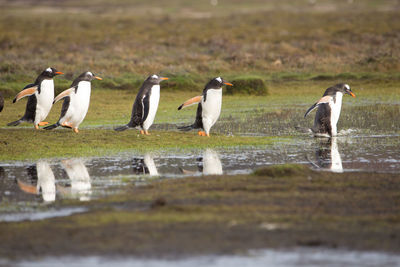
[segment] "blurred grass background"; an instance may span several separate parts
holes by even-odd
[[[311,79],[333,80],[338,78],[365,79],[375,78],[388,79],[400,79],[400,2],[393,0],[295,0],[244,1],[234,0],[203,0],[197,1],[183,0],[161,1],[152,0],[82,1],[10,1],[0,0],[0,90],[10,96],[32,80],[40,71],[48,66],[53,66],[67,74],[57,79],[56,88],[67,88],[72,79],[85,70],[90,70],[106,79],[98,87],[109,89],[136,90],[145,77],[153,73],[158,73],[172,78],[163,86],[170,89],[201,90],[209,77],[221,75],[229,79],[241,75],[257,76],[276,81]]]

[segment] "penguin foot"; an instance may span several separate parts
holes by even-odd
[[[62,127],[71,128],[72,128],[72,124],[67,122],[63,122],[65,123],[61,124]]]
[[[140,130],[140,134],[144,135],[145,134],[144,130]]]
[[[79,133],[79,132],[78,128],[73,128],[73,130],[75,133]]]
[[[200,136],[206,136],[206,133],[203,131],[199,131],[198,134]]]
[[[150,134],[146,129],[144,132],[145,135],[150,135]]]
[[[38,130],[39,128],[39,126],[38,125],[34,125],[35,129]]]
[[[40,126],[44,126],[49,124],[49,122],[39,122],[38,126],[39,125]]]

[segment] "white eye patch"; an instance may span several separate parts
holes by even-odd
[[[86,73],[89,74],[87,75],[93,76],[93,72],[92,74],[90,71]]]
[[[151,76],[152,78],[157,79],[158,77],[158,76],[154,74],[154,75]]]
[[[345,88],[348,90],[350,90],[350,86],[347,84],[345,84]]]
[[[52,72],[52,70],[49,66],[46,70],[46,72]]]
[[[222,81],[221,77],[217,77],[216,80],[220,82],[221,84],[222,82]]]

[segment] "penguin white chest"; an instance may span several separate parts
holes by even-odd
[[[54,97],[54,83],[53,79],[46,79],[44,80],[43,80],[40,86],[40,94],[37,90],[35,93],[36,99],[37,97],[36,114],[34,123],[37,124],[45,119],[50,111]]]
[[[76,93],[71,93],[70,98],[70,102],[68,110],[66,116],[67,121],[73,125],[74,127],[78,127],[85,117],[87,113],[89,107],[91,91],[91,83],[87,81],[82,81],[78,83],[78,88]]]
[[[330,100],[329,105],[331,109],[331,117],[330,117],[332,132],[332,136],[338,135],[337,134],[337,123],[339,119],[341,111],[342,99],[343,95],[341,92],[337,92],[335,97],[335,101],[331,101]]]
[[[160,96],[160,85],[153,85],[150,92],[150,97],[148,105],[149,105],[149,111],[147,117],[143,123],[143,128],[146,130],[148,130],[152,124],[153,124],[158,107]]]
[[[222,90],[221,88],[219,89],[211,89],[207,90],[207,95],[205,100],[204,101],[204,96],[201,103],[202,105],[202,117],[204,129],[207,132],[215,123],[218,119],[220,115],[222,102]]]

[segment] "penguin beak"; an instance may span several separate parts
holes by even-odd
[[[164,77],[160,77],[160,80],[168,80],[170,78]]]
[[[224,82],[225,85],[233,86],[234,85],[228,82]]]
[[[55,74],[60,75],[65,73],[58,71],[56,72],[55,73]]]
[[[93,77],[98,80],[102,80],[102,78],[97,76]]]
[[[354,93],[352,91],[348,91],[346,92],[354,98],[356,97]]]

